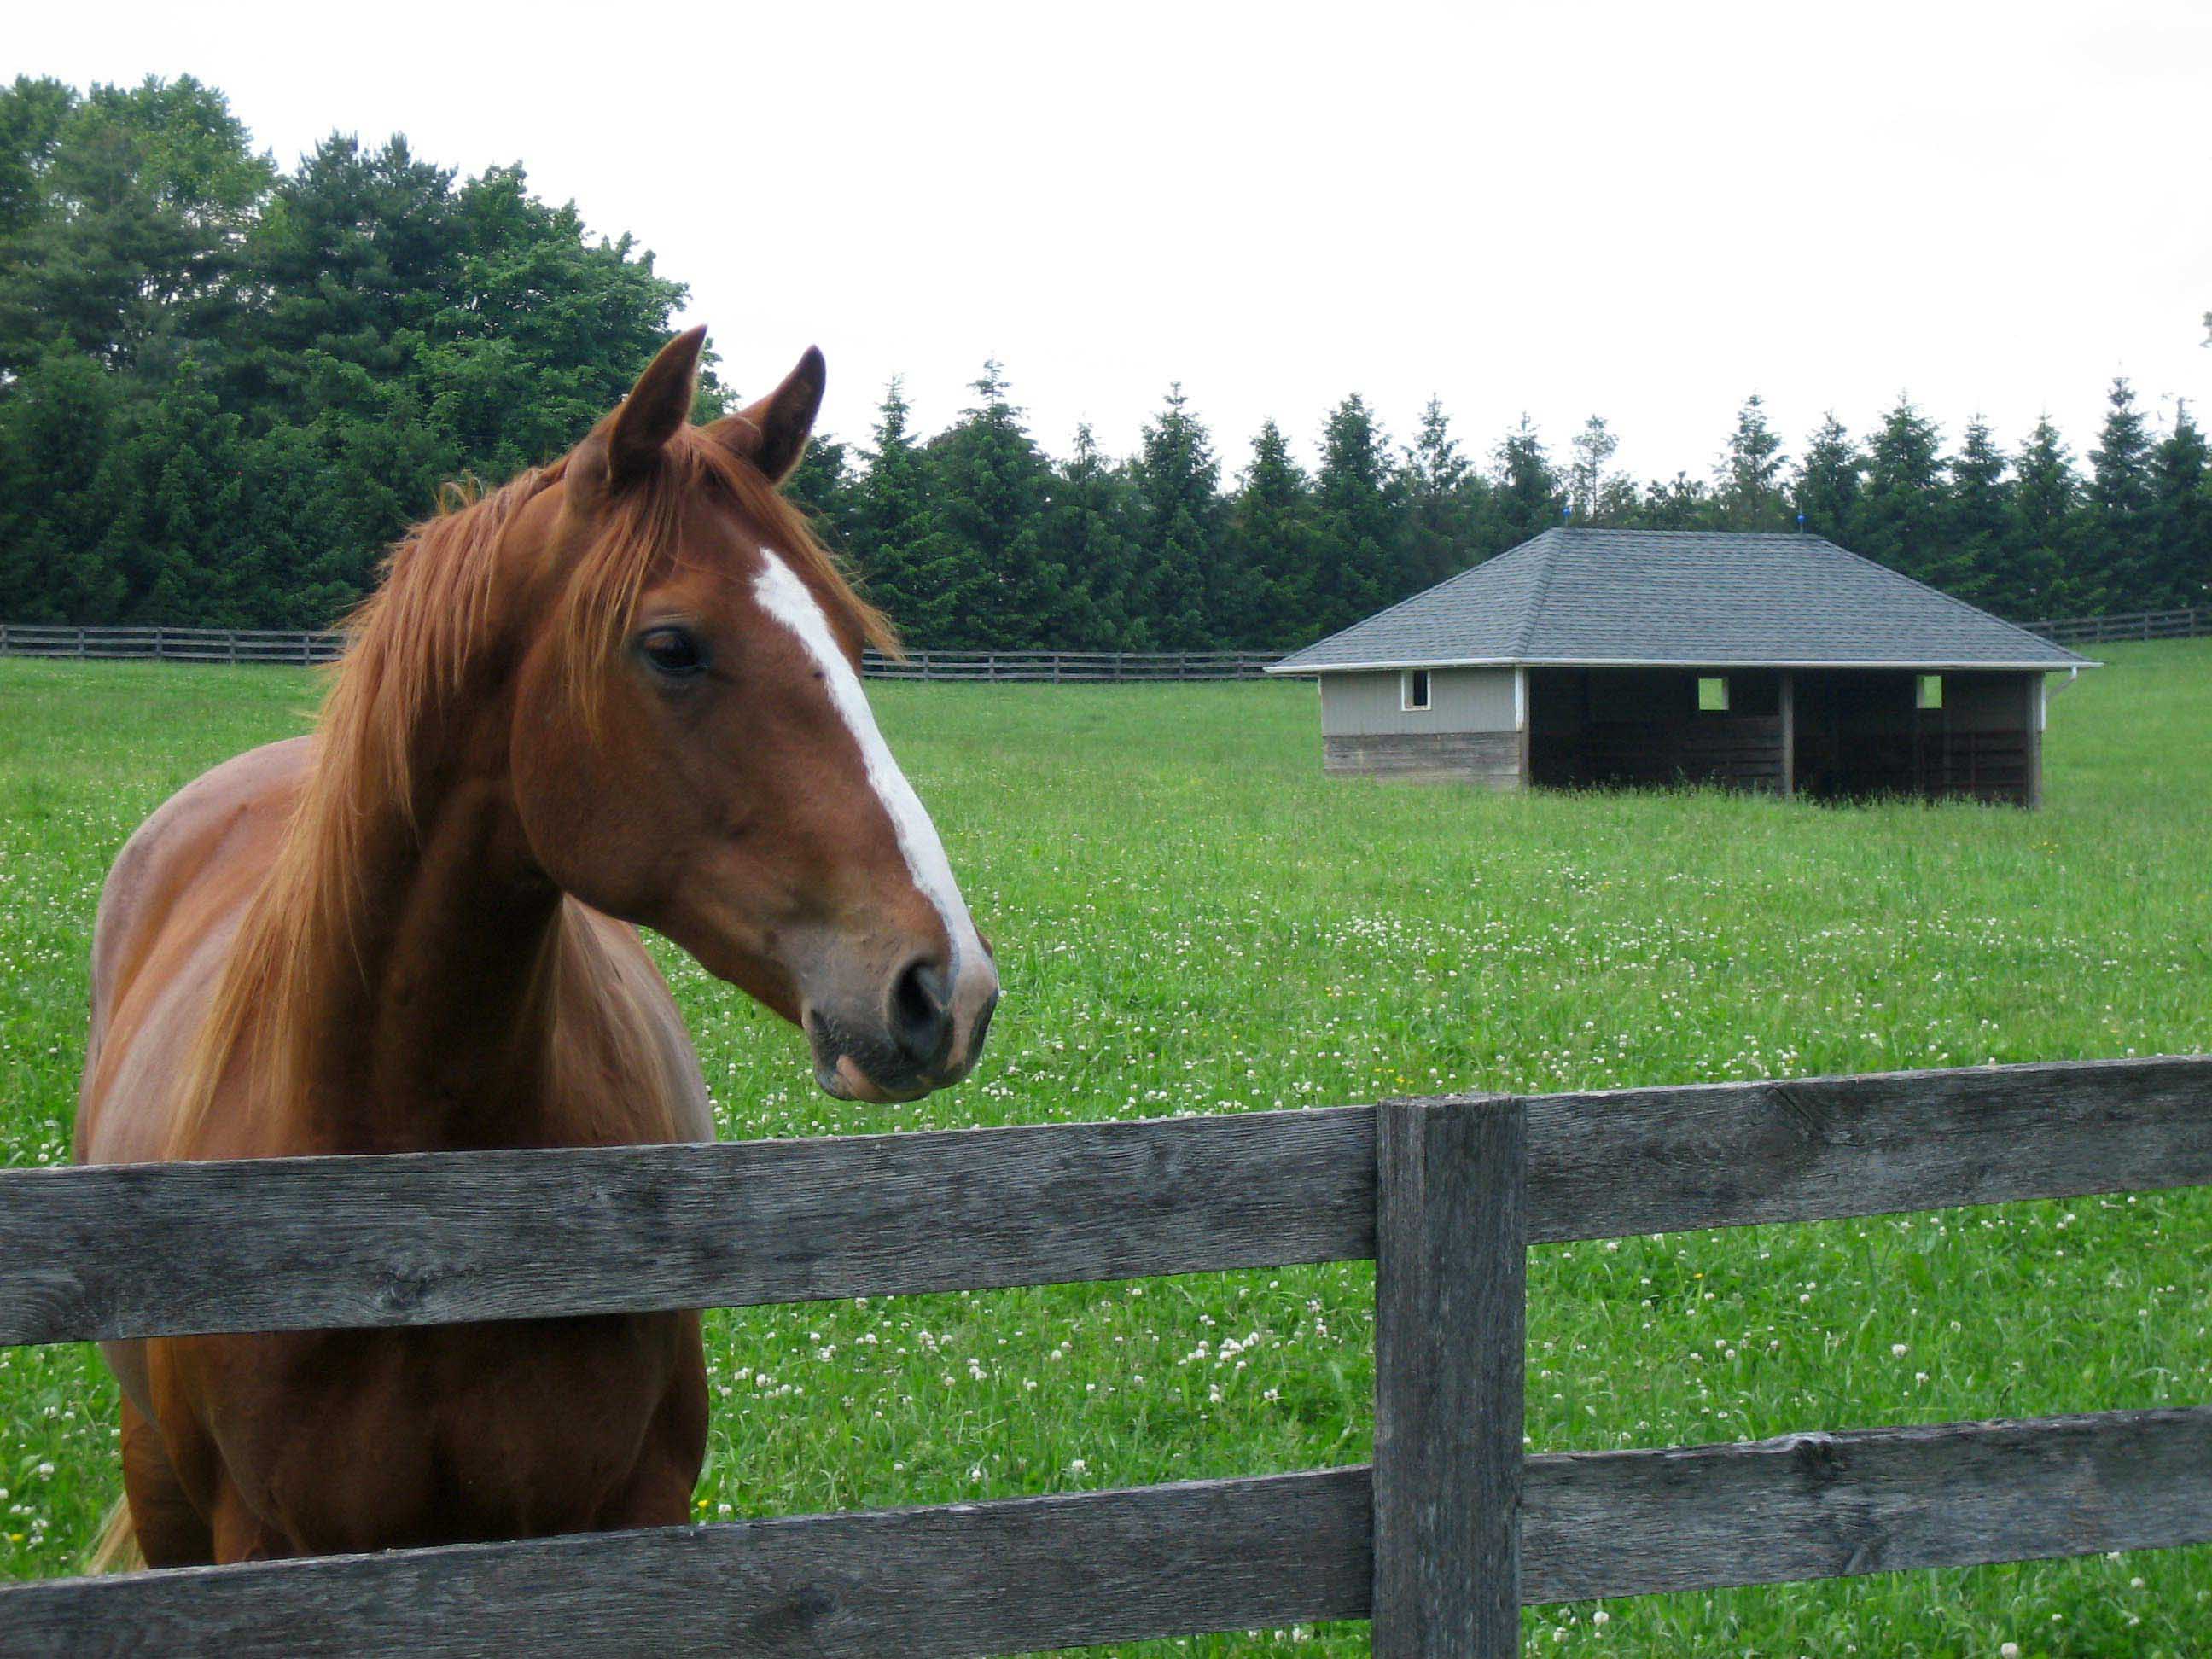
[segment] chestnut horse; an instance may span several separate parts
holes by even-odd
[[[94,942],[92,1036],[76,1135],[80,1161],[100,1163],[705,1140],[715,1132],[700,1070],[670,994],[635,930],[650,927],[807,1033],[820,1085],[846,1098],[908,1099],[963,1078],[981,1047],[999,983],[929,818],[880,738],[857,677],[860,647],[890,637],[776,490],[805,446],[823,386],[817,352],[758,404],[705,427],[688,423],[703,330],[664,348],[625,401],[566,457],[419,527],[393,553],[381,588],[360,611],[316,732],[234,758],[170,799],[128,842],[106,883]],[[149,1340],[106,1345],[121,1386],[125,1497],[108,1553],[137,1546],[158,1566],[683,1522],[704,1452],[708,1396],[697,1316],[675,1313],[367,1331]]]

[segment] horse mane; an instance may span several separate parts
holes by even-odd
[[[525,471],[488,494],[470,481],[444,486],[437,514],[410,528],[385,559],[380,585],[346,619],[347,647],[336,665],[317,720],[318,749],[276,858],[241,926],[184,1070],[169,1153],[185,1153],[210,1115],[227,1067],[250,1030],[262,1033],[277,1098],[296,1097],[320,1024],[311,1001],[313,969],[337,947],[362,957],[368,836],[391,824],[415,835],[423,742],[504,659],[496,553],[506,532],[529,502],[565,477],[569,459]],[[605,522],[569,574],[550,625],[559,632],[563,684],[585,726],[593,726],[605,675],[627,638],[638,599],[653,571],[673,556],[684,501],[696,490],[719,492],[766,534],[769,545],[807,574],[853,646],[897,653],[897,637],[884,616],[860,595],[803,514],[757,470],[696,427],[685,425],[666,446],[649,474],[624,486],[609,505]]]

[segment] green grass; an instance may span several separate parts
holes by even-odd
[[[879,687],[883,723],[936,812],[1003,969],[1007,998],[977,1079],[948,1096],[890,1110],[831,1102],[811,1088],[799,1037],[672,956],[671,970],[731,1136],[1238,1110],[1468,1088],[1542,1090],[2212,1048],[2212,641],[2112,649],[2112,665],[2052,695],[2046,810],[1799,806],[1707,793],[1509,797],[1323,780],[1310,687]],[[1543,1249],[1531,1258],[1528,1430],[1538,1449],[1663,1445],[1812,1429],[2194,1402],[2212,1397],[2212,1199],[2180,1194]],[[714,1314],[708,1327],[717,1412],[700,1509],[708,1517],[930,1502],[1294,1468],[1363,1459],[1370,1434],[1371,1273],[1350,1267]],[[289,671],[3,662],[0,680],[0,1164],[63,1162],[83,1037],[86,950],[99,881],[117,845],[162,796],[222,756],[304,725],[313,684]],[[1765,1655],[2166,1655],[2202,1652],[2212,1625],[2212,1550],[1620,1601],[1530,1614],[1534,1652]],[[112,1386],[88,1348],[0,1350],[0,1576],[68,1572],[117,1487]],[[1130,1646],[1129,1653],[1366,1650],[1361,1626]]]

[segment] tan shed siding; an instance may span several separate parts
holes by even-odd
[[[1431,671],[1431,708],[1425,711],[1402,711],[1399,671],[1322,675],[1320,678],[1323,734],[1333,737],[1516,731],[1516,670],[1510,668],[1443,668]]]

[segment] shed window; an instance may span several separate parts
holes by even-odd
[[[1697,684],[1698,696],[1697,707],[1700,712],[1727,712],[1730,708],[1729,680],[1724,677],[1700,677]]]
[[[1940,674],[1923,674],[1917,677],[1917,708],[1923,710],[1941,710],[1943,707],[1943,677]]]
[[[1431,672],[1425,669],[1405,670],[1401,674],[1401,710],[1407,712],[1425,711],[1431,708]]]

